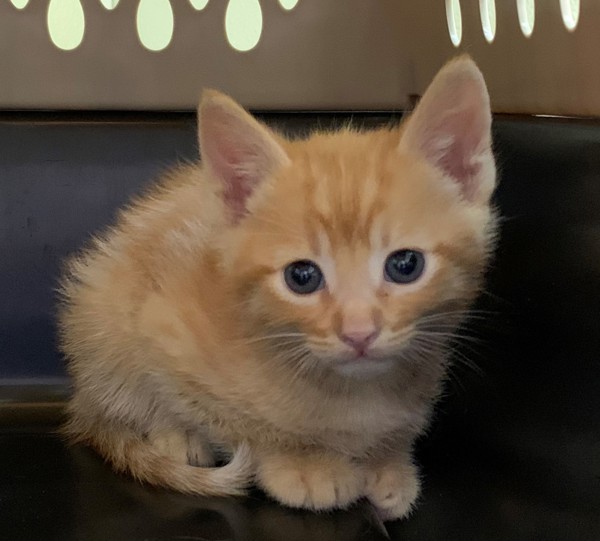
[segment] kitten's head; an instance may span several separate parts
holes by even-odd
[[[240,302],[240,315],[257,346],[270,346],[285,362],[328,368],[342,374],[364,377],[384,374],[398,363],[413,362],[423,349],[444,342],[478,289],[492,239],[494,221],[489,202],[495,183],[495,168],[491,147],[489,99],[481,73],[470,59],[462,58],[449,63],[433,81],[414,113],[399,128],[362,132],[347,129],[334,133],[318,133],[305,140],[289,141],[269,131],[228,98],[215,92],[206,93],[200,107],[200,135],[204,164],[210,175],[221,183],[232,225],[224,246],[224,262]]]

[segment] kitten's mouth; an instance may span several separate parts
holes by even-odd
[[[395,363],[394,357],[389,355],[384,348],[372,347],[363,350],[339,350],[335,352],[331,351],[312,351],[316,358],[320,359],[323,364],[336,373],[345,377],[356,378],[365,378],[370,379],[374,377],[382,376],[390,371]]]
[[[341,375],[354,378],[369,378],[382,376],[391,370],[394,364],[393,358],[383,355],[375,355],[370,350],[361,354],[349,355],[338,359],[333,366],[334,370]]]
[[[353,350],[339,356],[336,360],[337,364],[341,365],[351,363],[376,363],[388,359],[389,357],[384,355],[374,347],[362,350]]]
[[[361,350],[353,351],[352,354],[353,360],[357,361],[361,360],[366,361],[373,360],[377,360],[377,356],[372,353],[374,352],[370,349],[363,349],[365,350]]]
[[[368,368],[370,366],[375,367],[387,366],[392,364],[403,356],[401,352],[405,352],[409,347],[413,333],[413,329],[408,329],[402,335],[397,337],[396,341],[391,348],[384,345],[369,345],[365,348],[351,349],[349,348],[341,353],[333,357],[334,365],[337,367],[351,366]]]

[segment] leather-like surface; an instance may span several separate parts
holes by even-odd
[[[581,122],[498,118],[494,126],[502,180],[496,199],[504,220],[498,253],[479,306],[485,319],[475,318],[466,333],[475,340],[457,354],[457,363],[431,433],[419,443],[418,456],[424,472],[424,492],[418,509],[410,519],[387,526],[393,540],[597,541],[600,537],[600,125]],[[52,338],[52,292],[61,258],[82,243],[89,233],[110,222],[116,208],[170,162],[195,155],[195,131],[192,117],[167,117],[150,120],[64,122],[13,120],[0,123],[0,383],[64,375]],[[322,515],[286,510],[257,493],[248,499],[224,501],[185,497],[142,486],[116,475],[89,449],[66,447],[55,431],[61,414],[60,393],[43,396],[0,386],[0,539],[173,540],[180,539],[289,540],[360,540],[383,538],[364,503],[349,511]],[[297,131],[314,122],[314,117],[270,116],[271,120]]]

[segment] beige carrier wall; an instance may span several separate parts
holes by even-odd
[[[535,5],[535,26],[530,38],[523,36],[517,15],[517,0],[496,0],[496,34],[492,44],[486,41],[482,28],[479,0],[461,0],[463,41],[455,48],[449,36],[445,0],[299,0],[293,9],[286,11],[278,0],[209,0],[204,10],[194,10],[189,0],[154,0],[171,10],[174,23],[172,39],[167,47],[154,53],[143,46],[136,30],[136,14],[141,0],[119,0],[111,11],[102,6],[111,0],[0,0],[0,109],[193,109],[202,86],[221,88],[249,107],[275,109],[400,109],[406,106],[409,95],[421,93],[437,69],[456,52],[467,51],[478,61],[487,78],[495,111],[567,115],[600,115],[600,1],[581,0],[579,23],[573,31],[566,30],[561,13],[561,0],[536,0]],[[235,51],[228,42],[224,24],[228,2],[259,2],[264,26],[256,47],[246,52]],[[49,38],[47,15],[51,2],[79,4],[86,24],[81,43],[71,50],[60,50]],[[13,4],[27,4],[19,10]]]

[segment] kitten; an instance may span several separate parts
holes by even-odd
[[[122,213],[116,226],[95,240],[91,248],[71,261],[62,287],[61,340],[74,386],[66,432],[73,441],[90,444],[119,471],[125,471],[141,481],[199,495],[239,495],[253,481],[282,504],[316,510],[344,507],[366,496],[386,519],[402,518],[411,510],[419,491],[419,475],[410,453],[414,441],[426,428],[447,367],[448,343],[477,292],[493,242],[496,221],[489,202],[495,183],[489,99],[481,72],[464,56],[444,66],[402,127],[363,132],[345,129],[335,133],[316,133],[305,140],[289,141],[256,121],[230,98],[211,90],[204,93],[199,110],[199,134],[203,163],[174,170],[163,183]],[[228,465],[214,467],[220,453],[234,453]]]

